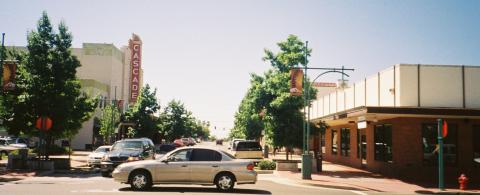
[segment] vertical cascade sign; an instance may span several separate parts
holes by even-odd
[[[140,82],[141,60],[141,53],[142,41],[141,41],[139,36],[135,34],[133,34],[131,39],[129,41],[129,46],[131,53],[131,68],[130,89],[130,103],[135,103],[139,94],[140,88]]]

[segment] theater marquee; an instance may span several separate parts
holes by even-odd
[[[141,59],[141,52],[142,42],[137,34],[133,34],[132,37],[129,42],[129,46],[131,53],[131,70],[130,91],[130,103],[135,103],[139,94],[140,90],[140,81]]]

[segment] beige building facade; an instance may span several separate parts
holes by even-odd
[[[109,103],[116,100],[120,109],[124,112],[133,102],[129,101],[131,98],[132,53],[132,49],[128,46],[124,46],[119,49],[112,44],[96,43],[84,43],[81,48],[73,48],[72,53],[77,56],[82,66],[77,69],[77,76],[81,81],[83,91],[87,93],[90,97],[94,97],[105,100]],[[95,141],[95,133],[99,128],[97,120],[101,118],[102,108],[98,107],[91,119],[85,122],[79,132],[72,140],[72,149],[91,149]],[[139,75],[139,86],[143,86],[143,69],[140,68]],[[134,35],[137,40],[139,36]]]

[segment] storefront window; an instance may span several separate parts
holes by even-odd
[[[385,125],[376,125],[374,131],[374,139],[375,147],[374,145],[375,154],[374,156],[375,160],[388,162],[392,162],[392,125],[388,124],[383,124]]]
[[[337,144],[338,138],[337,131],[333,129],[332,130],[332,154],[335,154],[336,156],[338,147]]]
[[[436,165],[438,162],[437,128],[437,123],[431,123],[427,124],[422,124],[422,141],[424,157],[424,164],[429,165]],[[455,166],[457,161],[457,125],[453,124],[448,124],[448,133],[447,137],[443,139],[443,153],[445,165]]]
[[[346,128],[342,128],[340,131],[341,135],[341,155],[344,156],[349,156],[350,154],[350,129]]]
[[[473,135],[472,139],[473,143],[474,161],[475,165],[480,166],[480,125],[474,125],[473,128]]]
[[[360,129],[358,129],[356,130],[357,134],[356,138],[357,142],[357,158],[360,158],[360,149],[361,145],[360,138]]]

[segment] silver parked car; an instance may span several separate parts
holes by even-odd
[[[110,150],[112,146],[110,146],[104,145],[106,146],[101,146],[99,147],[93,152],[88,155],[87,164],[87,166],[91,166],[92,167],[96,166],[100,166],[101,162],[104,157]]]
[[[112,174],[115,181],[130,184],[134,190],[145,190],[149,188],[154,184],[189,184],[212,185],[216,185],[217,189],[221,191],[228,191],[232,190],[235,184],[254,184],[257,180],[257,174],[254,170],[254,166],[252,162],[248,160],[237,159],[229,154],[221,150],[205,147],[186,147],[178,148],[168,153],[158,160],[148,160],[125,163],[118,166]]]

